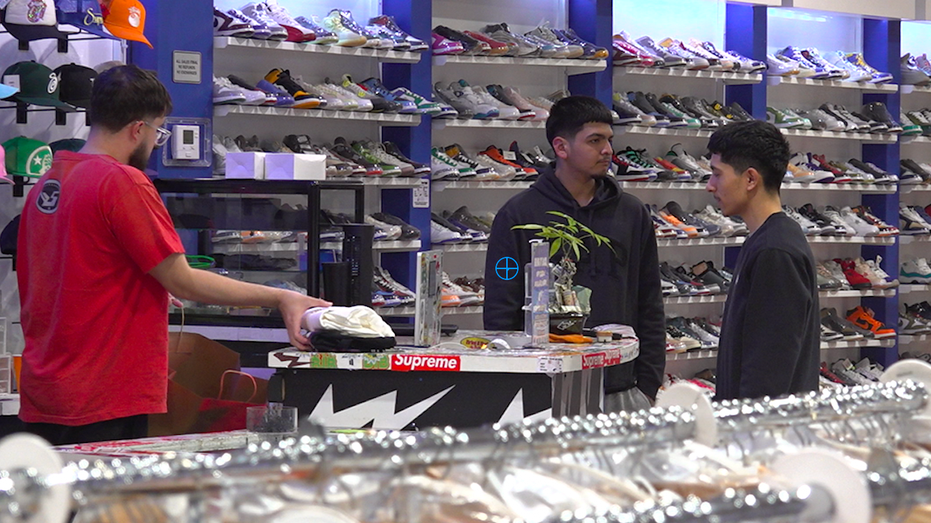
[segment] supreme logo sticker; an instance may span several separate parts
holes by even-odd
[[[396,355],[392,355],[391,366],[391,371],[400,371],[404,372],[415,371],[447,371],[458,372],[460,369],[460,356],[436,356],[414,355]]]
[[[587,369],[604,367],[605,363],[606,355],[603,351],[598,353],[590,354],[586,354],[582,356],[582,366],[583,370]]]

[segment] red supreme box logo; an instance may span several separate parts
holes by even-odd
[[[391,371],[451,371],[456,372],[460,370],[460,356],[437,356],[415,355],[402,355],[394,354],[392,358]]]

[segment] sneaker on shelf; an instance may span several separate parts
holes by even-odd
[[[348,47],[357,47],[361,46],[372,47],[368,43],[368,39],[364,34],[352,27],[354,23],[346,25],[348,21],[344,15],[350,12],[337,9],[332,9],[327,16],[322,19],[320,25],[336,35],[338,39],[334,45]],[[350,19],[352,14],[349,14]]]
[[[457,144],[453,144],[441,149],[444,153],[455,161],[468,166],[474,171],[475,175],[473,179],[477,181],[485,181],[496,180],[500,177],[494,168],[481,164],[473,158],[467,155],[462,147]]]
[[[822,264],[823,267],[829,271],[831,278],[832,278],[840,283],[838,290],[851,290],[852,288],[840,264],[832,260],[825,260]]]
[[[466,88],[470,87],[474,95],[480,98],[483,103],[495,107],[498,113],[497,119],[510,120],[529,119],[535,115],[531,112],[524,113],[517,108],[491,95],[487,89],[483,86],[470,86],[462,78],[459,82],[461,87]]]
[[[788,205],[783,205],[782,210],[785,214],[798,224],[802,231],[807,236],[814,236],[821,235],[823,231],[815,222],[809,219]]]
[[[398,25],[392,16],[384,15],[380,15],[369,19],[369,25],[379,25],[384,27],[393,33],[401,36],[408,42],[409,46],[408,50],[414,52],[425,51],[430,47],[422,40],[417,38],[402,30]]]
[[[821,318],[821,324],[831,330],[841,334],[843,341],[860,341],[866,337],[858,331],[848,321],[838,316],[835,308],[824,308],[820,310]]]
[[[899,234],[898,228],[887,224],[872,213],[869,207],[863,205],[862,205],[851,208],[851,211],[866,222],[879,228],[879,236],[894,236]]]
[[[238,9],[242,14],[258,23],[259,25],[263,25],[269,32],[268,40],[286,40],[289,35],[289,31],[274,20],[265,2],[252,2]]]
[[[381,229],[386,234],[382,240],[387,241],[397,241],[401,236],[402,231],[401,227],[382,222],[378,220],[371,215],[366,215],[364,219],[365,223],[375,226],[377,229]]]
[[[539,54],[540,50],[539,46],[533,45],[525,39],[514,33],[512,33],[506,23],[486,25],[480,32],[495,40],[514,46],[514,51],[513,55],[509,50],[508,56],[528,57]]]
[[[411,225],[399,218],[390,214],[382,212],[372,213],[372,217],[381,222],[392,225],[397,226],[401,228],[400,241],[410,241],[418,239],[421,237],[421,231],[417,228]]]
[[[238,105],[245,104],[247,99],[244,90],[233,85],[227,77],[219,77],[213,76],[213,105]],[[265,98],[263,93],[263,98],[262,102],[264,102]]]
[[[220,10],[214,7],[214,16],[213,20],[214,36],[244,38],[249,38],[254,36],[256,31],[252,21],[238,10],[232,9],[225,11]]]
[[[270,83],[278,85],[284,89],[292,96],[295,101],[293,107],[303,109],[315,108],[320,107],[325,100],[319,96],[309,92],[290,76],[290,70],[274,68],[265,75],[264,79]]]
[[[850,207],[844,207],[839,212],[841,219],[855,230],[857,236],[864,236],[869,237],[878,236],[881,235],[880,228],[875,225],[871,224],[864,220],[858,215],[852,211]]]
[[[867,307],[861,305],[851,310],[847,311],[847,319],[859,327],[871,331],[876,339],[882,339],[896,336],[896,330],[886,327],[882,322],[876,319],[873,311]]]
[[[264,0],[265,10],[269,17],[286,30],[287,34],[287,41],[299,43],[310,42],[316,39],[316,34],[313,30],[309,29],[293,18],[285,7],[279,5],[277,0]]]
[[[702,345],[700,341],[688,335],[672,325],[666,325],[666,331],[667,335],[666,348],[666,353],[684,353],[690,350],[700,349]]]
[[[801,128],[804,126],[804,122],[799,116],[791,116],[783,111],[772,107],[767,107],[767,121],[778,128],[783,129]]]
[[[458,163],[434,146],[431,151],[431,180],[452,180],[459,179],[459,170]]]
[[[844,288],[844,281],[839,281],[825,265],[819,262],[816,265],[816,270],[817,282],[819,290],[840,290]]]
[[[408,89],[403,87],[398,87],[388,92],[391,100],[405,104],[412,104],[414,108],[411,112],[419,114],[428,114],[435,117],[440,117],[443,111],[439,103],[432,102]],[[366,89],[371,80],[378,80],[371,78],[361,83]],[[389,97],[376,92],[386,98],[390,98]]]
[[[821,229],[821,235],[838,235],[843,236],[847,234],[847,228],[842,226],[838,227],[836,223],[829,217],[817,211],[810,202],[797,209],[798,213],[812,222]]]
[[[389,153],[381,142],[371,141],[362,141],[361,146],[371,154],[374,158],[378,160],[381,165],[393,165],[400,169],[400,177],[412,177],[418,175],[418,170],[416,166]]]
[[[904,235],[924,235],[931,234],[931,224],[928,224],[914,209],[903,202],[900,202],[899,214],[900,222],[900,233]]]
[[[365,169],[365,176],[379,176],[383,175],[383,169],[377,164],[370,161],[353,149],[345,140],[337,141],[332,145],[325,147],[340,157],[360,165]]]
[[[858,272],[854,260],[847,258],[848,259],[835,258],[833,261],[839,265],[843,271],[845,277],[853,290],[867,290],[873,288],[873,284],[865,275]]]
[[[408,170],[409,174],[413,174],[413,167],[409,165],[405,165],[406,169],[399,165],[400,161],[384,153],[380,154],[375,150],[369,147],[367,143],[359,141],[354,142],[350,145],[343,137],[337,137],[334,143],[338,146],[343,146],[350,147],[360,157],[369,163],[375,165],[381,172],[380,176],[400,176],[405,174],[405,170]]]
[[[931,269],[926,258],[916,258],[906,261],[901,264],[899,279],[901,283],[912,284],[931,284]]]
[[[302,16],[295,18],[296,22],[308,30],[313,31],[316,37],[310,43],[317,45],[329,45],[338,43],[339,37],[334,33],[323,27],[315,17],[307,17]]]
[[[471,237],[471,241],[474,243],[487,241],[490,233],[490,229],[481,224],[479,228],[473,227],[477,222],[468,215],[460,214],[454,215],[448,211],[443,211],[442,218],[452,225],[465,232]]]
[[[793,60],[774,54],[768,54],[766,62],[768,75],[786,77],[799,75],[802,71],[799,63]]]
[[[865,60],[862,53],[847,53],[844,58],[847,62],[852,64],[857,67],[866,71],[872,76],[868,81],[870,83],[877,84],[889,82],[893,80],[893,76],[889,73],[879,71],[868,64]]]
[[[430,229],[431,242],[434,244],[460,243],[464,240],[460,233],[442,225],[435,220],[431,220],[431,231]]]
[[[898,330],[900,335],[918,335],[931,333],[931,324],[920,317],[912,314],[900,312],[898,316]]]
[[[481,300],[475,292],[468,290],[453,282],[447,272],[443,270],[441,277],[441,286],[447,291],[456,295],[459,299],[459,306],[470,306],[479,304]]]
[[[373,94],[381,97],[387,100],[401,105],[401,108],[396,111],[400,114],[411,114],[418,112],[418,105],[414,102],[395,95],[394,91],[387,89],[383,84],[379,78],[371,77],[357,84],[361,88]]]
[[[858,267],[858,271],[866,275],[873,284],[874,288],[881,289],[893,288],[899,286],[899,281],[893,278],[881,268],[882,257],[877,255],[876,260],[865,260],[861,257],[856,258],[856,262]],[[863,267],[859,267],[862,263]]]
[[[402,162],[409,164],[414,168],[413,176],[419,176],[427,174],[431,172],[431,168],[429,165],[420,163],[412,160],[402,153],[402,151],[392,142],[386,141],[382,143],[382,147],[387,154],[389,154]]]

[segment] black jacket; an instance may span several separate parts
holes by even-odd
[[[486,259],[486,291],[484,313],[484,327],[489,330],[523,330],[524,265],[529,262],[529,240],[534,238],[534,231],[512,230],[512,226],[523,224],[546,224],[561,220],[546,211],[559,211],[573,217],[599,234],[610,238],[615,254],[607,246],[596,247],[593,241],[586,243],[591,252],[582,251],[574,283],[592,289],[592,311],[586,326],[619,323],[633,326],[640,340],[640,356],[632,366],[609,368],[605,375],[605,391],[609,393],[631,387],[631,377],[645,394],[654,398],[661,383],[665,367],[665,328],[657,249],[652,221],[643,204],[635,197],[623,192],[611,176],[600,180],[593,202],[582,208],[557,178],[551,168],[544,170],[536,183],[508,201],[496,215]],[[517,260],[520,271],[514,279],[504,280],[495,273],[495,265],[504,256]],[[558,261],[558,254],[551,261]]]
[[[762,397],[817,390],[820,358],[820,331],[818,291],[814,258],[807,240],[797,224],[782,212],[770,216],[745,242],[739,254],[733,282],[725,306],[717,362],[716,388],[718,400]]]

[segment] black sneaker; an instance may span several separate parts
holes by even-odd
[[[637,91],[632,91],[627,93],[627,98],[632,104],[645,113],[652,116],[656,119],[656,127],[669,127],[671,122],[667,116],[660,112],[649,103],[643,92]]]
[[[447,218],[450,222],[464,225],[467,227],[483,232],[489,236],[491,233],[491,228],[477,219],[471,214],[466,206],[462,206],[455,211],[449,214]]]
[[[714,267],[713,262],[709,261],[703,261],[696,264],[691,267],[691,273],[706,285],[717,285],[724,293],[728,292],[730,285],[730,281]]]
[[[434,33],[438,34],[444,38],[461,43],[464,49],[463,54],[473,55],[481,53],[487,49],[491,50],[488,44],[471,37],[466,34],[442,25],[437,25],[433,30]]]
[[[864,114],[859,112],[854,111],[850,113],[857,118],[867,122],[869,128],[869,132],[874,133],[883,133],[888,132],[888,127],[886,124],[876,120]]]
[[[815,223],[821,230],[821,235],[836,235],[837,231],[835,225],[829,218],[818,212],[812,204],[808,203],[797,209],[797,210],[801,215]]]
[[[863,340],[864,336],[858,332],[853,326],[842,320],[837,314],[835,309],[831,308],[823,308],[821,311],[821,324],[828,329],[837,333],[841,334],[844,341],[856,341]]]
[[[716,128],[722,125],[722,119],[708,112],[701,103],[700,99],[688,96],[679,99],[683,107],[685,107],[688,113],[701,120],[702,127],[711,128]]]
[[[728,107],[729,111],[733,116],[735,120],[740,121],[750,121],[754,120],[751,114],[746,111],[742,106],[736,102],[732,102]]]
[[[412,160],[404,155],[394,143],[389,141],[382,142],[383,150],[388,154],[396,158],[413,166],[415,170],[414,175],[421,175],[429,173],[431,169],[429,165],[423,164]]]
[[[495,171],[492,167],[486,166],[479,163],[475,160],[469,157],[464,153],[464,149],[458,144],[453,144],[441,149],[451,158],[467,165],[475,171],[475,176],[479,178],[486,178],[489,176],[496,176],[494,179],[497,179]]]
[[[674,284],[676,287],[680,296],[689,296],[698,294],[697,290],[688,279],[682,279],[672,268],[666,261],[660,263],[660,267],[661,277]]]
[[[717,294],[721,293],[723,289],[719,285],[715,284],[707,285],[704,283],[687,269],[683,266],[673,267],[673,271],[680,279],[689,283],[695,288],[697,295],[704,295]]]
[[[931,175],[928,171],[923,168],[912,159],[900,159],[900,165],[913,172],[920,176],[924,182],[931,181]]]
[[[884,132],[895,133],[901,133],[903,130],[902,126],[892,117],[885,105],[881,102],[872,102],[863,106],[861,113],[873,120],[883,123],[888,129]]]
[[[906,304],[906,311],[907,313],[924,319],[925,320],[931,321],[931,305],[926,301],[917,303],[910,306]]]
[[[521,159],[526,163],[538,170],[550,167],[551,163],[550,160],[544,157],[539,157],[528,152],[523,151],[520,149],[517,141],[513,141],[510,145],[509,150],[515,154],[517,158]],[[524,163],[520,164],[524,167]]]
[[[685,119],[672,113],[665,107],[661,103],[654,93],[645,93],[644,96],[647,101],[654,109],[656,111],[665,116],[669,121],[669,127],[687,127],[688,123]]]
[[[383,212],[372,213],[372,217],[381,222],[401,227],[402,232],[399,240],[409,241],[417,239],[421,237],[421,231],[417,228],[394,216]]]

